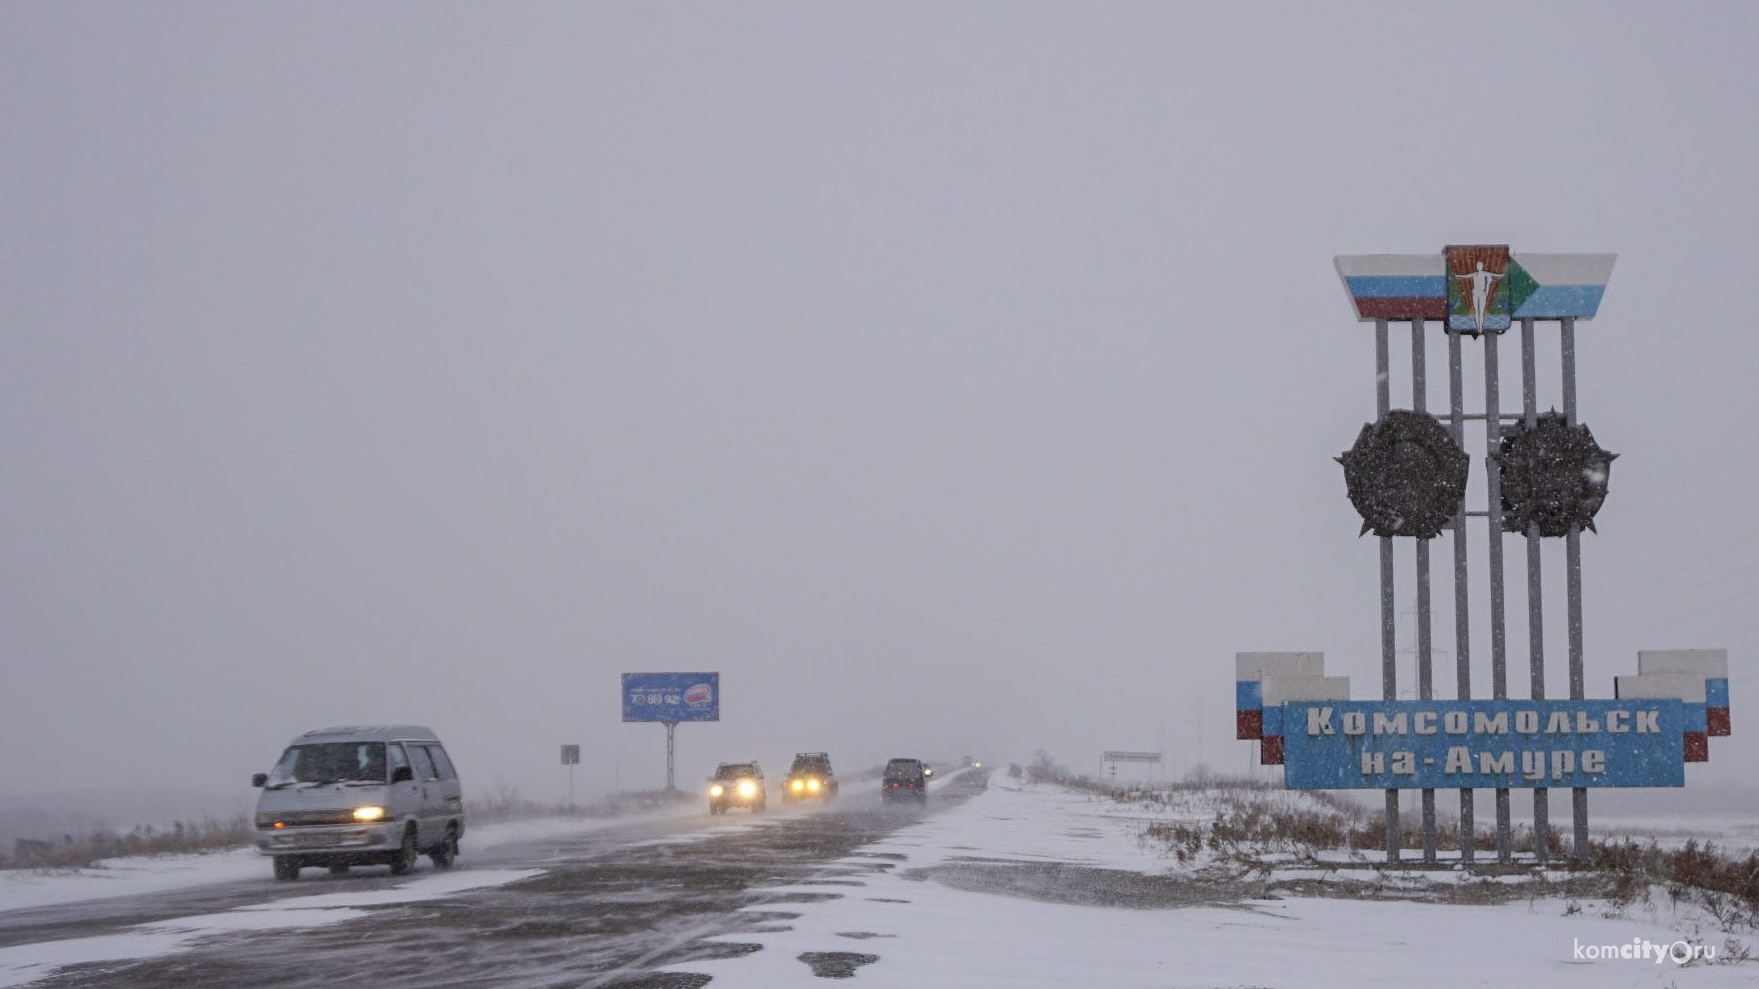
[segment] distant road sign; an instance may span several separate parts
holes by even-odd
[[[576,744],[565,744],[561,746],[561,764],[566,765],[576,765],[580,763],[580,746]]]
[[[660,673],[626,673],[622,675],[622,720],[626,722],[694,722],[719,720],[719,674],[715,672],[691,673],[664,672]]]
[[[1155,752],[1108,751],[1104,753],[1103,761],[1112,762],[1137,762],[1158,763],[1162,761],[1162,753]]]

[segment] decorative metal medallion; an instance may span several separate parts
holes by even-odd
[[[1352,448],[1336,459],[1343,466],[1349,499],[1365,521],[1361,533],[1372,531],[1378,536],[1435,537],[1458,513],[1463,502],[1470,459],[1441,424],[1430,415],[1408,410],[1390,410],[1374,423],[1365,424]]]
[[[1524,533],[1535,522],[1542,537],[1566,536],[1572,525],[1594,532],[1593,519],[1607,495],[1611,461],[1619,455],[1600,449],[1586,425],[1570,425],[1565,416],[1555,411],[1539,415],[1531,428],[1523,422],[1505,431],[1497,456],[1501,468],[1502,525],[1505,532]]]

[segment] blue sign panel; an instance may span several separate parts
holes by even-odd
[[[626,722],[657,722],[718,721],[719,691],[719,673],[627,673],[622,675],[622,720]]]
[[[1282,704],[1281,724],[1286,788],[1454,789],[1684,786],[1684,727],[1682,702],[1672,698],[1617,700],[1439,701],[1305,701]]]

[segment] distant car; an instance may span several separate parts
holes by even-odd
[[[816,799],[828,801],[836,796],[838,785],[827,752],[804,752],[797,754],[782,785],[782,795],[785,803]]]
[[[763,773],[757,761],[719,763],[714,775],[709,778],[708,796],[710,815],[722,813],[733,807],[746,807],[753,813],[763,813],[767,803]]]
[[[913,758],[893,758],[888,761],[882,775],[881,790],[882,801],[889,804],[910,799],[920,805],[926,805],[927,799],[926,784],[933,771],[921,760]]]

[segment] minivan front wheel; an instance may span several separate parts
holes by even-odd
[[[410,827],[404,831],[401,845],[390,862],[390,870],[392,875],[406,875],[411,871],[417,859],[418,853],[416,843],[416,836],[414,828]]]
[[[291,856],[274,856],[272,860],[273,872],[276,879],[282,881],[295,881],[298,877],[300,868]]]

